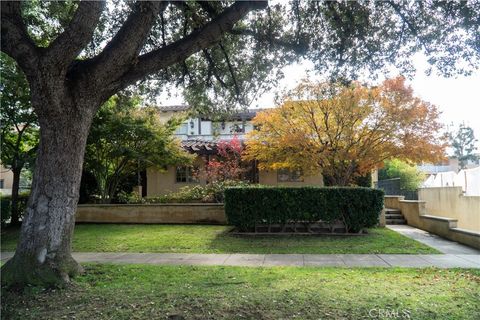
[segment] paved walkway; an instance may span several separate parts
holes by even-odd
[[[413,239],[417,241],[425,244],[431,247],[436,249],[441,252],[447,254],[468,254],[479,255],[480,251],[471,247],[443,238],[420,229],[415,228],[407,225],[387,225],[387,229],[388,228]]]
[[[480,254],[475,255],[467,254],[438,254],[424,255],[402,254],[193,254],[171,253],[81,253],[77,252],[72,255],[78,262],[122,263],[177,265],[208,265],[264,267],[275,266],[327,266],[350,267],[428,267],[451,268],[455,267],[462,268],[480,268]],[[2,262],[8,259],[14,254],[10,252],[1,252]]]
[[[168,265],[213,265],[267,267],[272,266],[317,266],[360,267],[411,267],[468,268],[480,268],[480,251],[442,238],[419,229],[403,225],[391,225],[387,227],[436,249],[445,254],[422,254],[418,255],[414,254],[198,254],[176,253],[122,253],[78,252],[72,254],[78,262],[119,263],[157,264]],[[0,258],[3,263],[13,256],[13,252],[1,252]]]

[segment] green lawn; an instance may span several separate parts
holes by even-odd
[[[397,317],[401,319],[480,319],[480,270],[394,269],[359,268],[355,269],[276,267],[267,268],[119,265],[89,265],[87,267],[87,274],[78,278],[73,287],[63,290],[42,290],[28,287],[23,293],[2,290],[2,318],[11,319],[273,319],[369,319],[369,313],[374,316],[387,311],[403,315],[408,313],[411,318]]]
[[[192,225],[159,225],[81,224],[76,226],[73,247],[73,251],[94,252],[159,252],[182,253],[308,253],[316,254],[353,253],[357,254],[378,253],[439,253],[438,251],[388,229],[382,228],[370,229],[367,236],[279,236],[257,237],[235,236],[227,234],[230,227],[222,226]],[[2,230],[1,239],[2,251],[14,251],[18,235],[18,230],[9,229]]]

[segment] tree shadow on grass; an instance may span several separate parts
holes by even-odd
[[[277,254],[314,253],[347,253],[352,250],[352,246],[364,246],[378,237],[374,234],[362,236],[361,238],[352,236],[309,235],[282,235],[278,234],[272,235],[245,235],[231,234],[228,230],[216,235],[209,244],[208,248],[213,251],[221,253],[238,253]]]

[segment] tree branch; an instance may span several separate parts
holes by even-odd
[[[210,69],[214,76],[217,80],[222,86],[223,88],[227,88],[228,87],[227,85],[215,70],[217,69],[215,63],[212,58],[207,49],[204,49],[203,52],[209,66],[209,70],[210,72]],[[210,77],[210,73],[207,77],[207,81],[209,81]]]
[[[236,22],[240,20],[249,12],[253,10],[265,8],[268,5],[266,1],[238,1],[226,9],[218,16],[213,19],[202,27],[180,40],[159,49],[150,52],[139,57],[137,63],[121,78],[117,82],[112,84],[112,89],[116,89],[128,86],[144,77],[145,75],[157,72],[176,63],[182,62],[191,55],[216,43],[221,39],[222,35],[232,29]]]
[[[294,43],[283,40],[282,39],[269,37],[268,35],[263,35],[249,29],[243,29],[237,28],[239,29],[233,29],[229,31],[230,34],[235,35],[251,36],[256,40],[260,42],[266,42],[295,52],[296,53],[301,54],[305,53],[306,49],[308,49],[308,44],[300,42],[298,43]]]
[[[233,65],[232,65],[226,50],[220,41],[219,45],[224,55],[229,71],[231,75],[237,97],[237,99],[240,95],[240,88],[236,79],[234,70]]]
[[[218,13],[218,11],[210,2],[206,1],[194,1],[206,12],[207,12],[210,17],[215,17]]]
[[[163,1],[153,1],[149,2],[143,1],[138,1],[135,6],[132,12],[115,36],[98,56],[94,58],[93,64],[94,66],[94,78],[99,82],[104,83],[107,79],[116,78],[125,72],[133,64],[135,64],[139,54],[154,24],[159,13],[164,11],[169,2]]]
[[[28,34],[26,27],[21,16],[21,2],[17,1],[1,1],[1,50],[16,60],[19,65],[27,76],[31,76],[36,72],[39,56],[38,48]]]
[[[71,21],[62,34],[61,34],[51,43],[46,52],[45,58],[48,60],[49,64],[65,71],[70,64],[81,52],[91,40],[95,29],[105,6],[105,1],[81,1],[78,6]]]
[[[404,23],[406,23],[407,26],[414,36],[417,37],[420,43],[424,48],[427,54],[431,54],[431,52],[424,40],[419,34],[417,29],[411,22],[408,18],[402,11],[399,5],[397,4],[393,1],[386,1],[400,17]]]

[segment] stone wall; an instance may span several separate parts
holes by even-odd
[[[195,203],[193,204],[135,204],[105,205],[96,204],[94,205],[79,205],[76,214],[76,222],[101,223],[136,223],[141,224],[160,223],[183,224],[225,224],[227,223],[223,204],[211,204]]]

